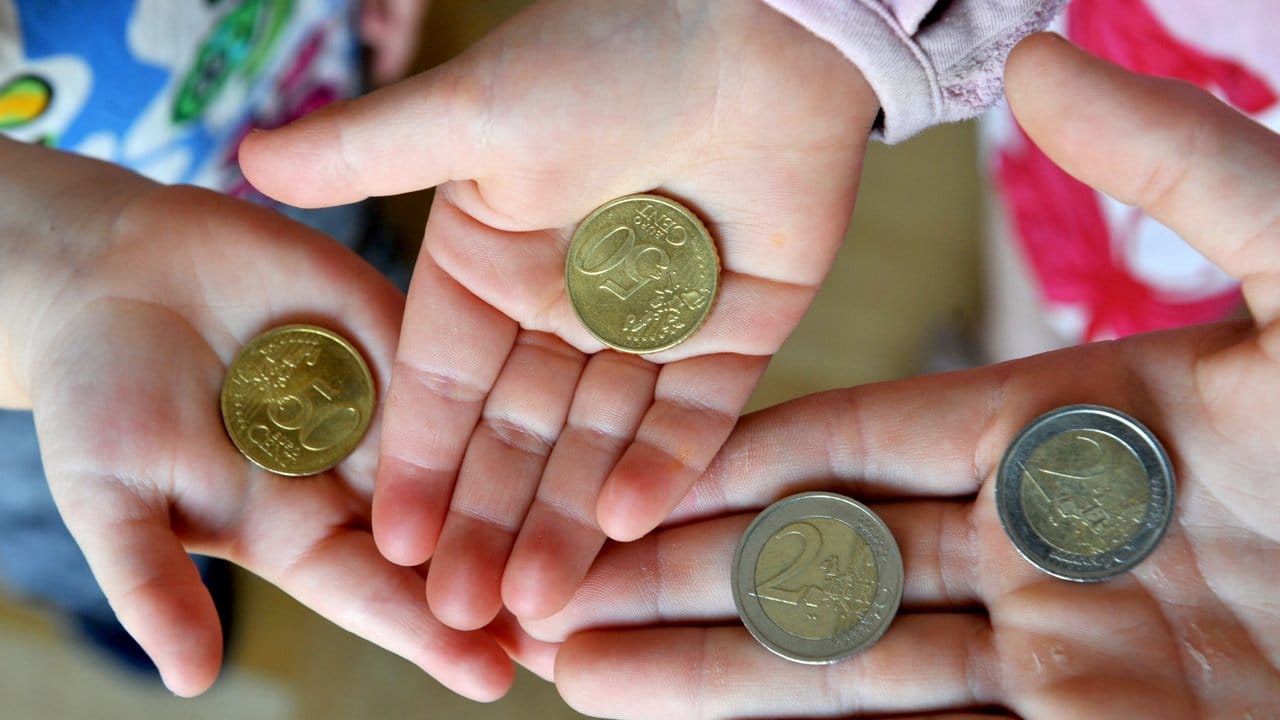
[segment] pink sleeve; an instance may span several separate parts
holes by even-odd
[[[883,125],[877,131],[886,142],[899,142],[935,124],[966,119],[978,115],[1001,97],[1003,67],[1009,52],[1022,37],[1046,27],[1067,0],[814,0],[763,0],[835,46],[859,68],[879,99],[883,112]]]

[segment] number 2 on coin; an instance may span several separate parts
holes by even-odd
[[[1088,449],[1079,455],[1089,459],[1078,469],[1057,469],[1028,462],[1025,468],[1026,477],[1031,486],[1048,502],[1053,514],[1049,519],[1055,526],[1059,520],[1083,520],[1096,532],[1100,532],[1110,523],[1111,515],[1097,501],[1094,496],[1099,487],[1096,483],[1106,476],[1112,469],[1099,442],[1081,434],[1070,438]],[[1089,488],[1083,493],[1061,485],[1063,480],[1074,482],[1081,488]],[[1041,481],[1051,479],[1054,483],[1052,496]]]
[[[810,586],[804,585],[793,591],[782,586],[796,576],[813,567],[821,554],[823,539],[820,530],[809,523],[795,523],[778,532],[771,540],[778,540],[793,535],[799,537],[802,544],[801,552],[793,562],[771,577],[757,583],[754,595],[760,599],[798,606],[802,604]],[[811,603],[804,603],[814,607]]]

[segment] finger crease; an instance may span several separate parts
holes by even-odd
[[[515,535],[524,519],[523,515],[513,518],[504,518],[495,513],[485,511],[493,508],[474,505],[454,504],[450,509],[450,513],[457,513],[473,521],[503,532],[511,536]]]
[[[977,532],[972,504],[961,508],[944,508],[940,514],[937,543],[938,565],[945,599],[952,604],[966,604],[972,602],[976,592],[974,576],[972,572],[977,564],[966,560],[973,555],[977,540]]]
[[[620,448],[630,439],[632,433],[621,431],[618,427],[602,426],[587,426],[570,423],[567,427],[567,431],[573,433],[576,438],[580,437],[582,441],[593,449],[612,455],[617,453]]]
[[[347,126],[340,122],[333,123],[337,129],[338,143],[338,157],[342,165],[341,175],[338,177],[355,178],[354,184],[361,195],[366,197],[371,193],[360,169],[362,164],[352,161],[351,143]]]
[[[594,512],[560,498],[540,497],[535,501],[554,513],[558,518],[571,522],[579,527],[599,533],[601,532],[595,518]],[[570,498],[576,502],[579,498]]]
[[[1138,187],[1137,206],[1148,208],[1157,213],[1159,208],[1169,200],[1173,191],[1181,186],[1190,175],[1192,169],[1202,166],[1198,161],[1204,153],[1204,148],[1209,139],[1210,125],[1204,120],[1183,126],[1183,130],[1176,146],[1181,148],[1180,152],[1162,154]]]
[[[492,436],[504,445],[518,452],[534,457],[544,459],[548,456],[554,444],[555,438],[549,434],[540,433],[530,427],[514,421],[500,418],[485,418],[483,424]]]
[[[654,453],[669,464],[678,466],[696,472],[699,476],[704,472],[709,461],[697,464],[689,462],[692,456],[687,457],[683,457],[673,453],[667,449],[652,442],[638,440],[632,445],[637,446],[642,446],[648,452]]]
[[[1001,686],[1000,670],[999,663],[994,661],[994,645],[989,619],[975,617],[960,661],[964,665],[963,674],[970,697],[976,703],[986,703],[995,700],[995,690]]]
[[[995,458],[1004,456],[1004,447],[997,449],[996,440],[1001,437],[1000,410],[1003,405],[1013,374],[1007,368],[989,395],[985,415],[978,424],[977,440],[973,445],[974,450],[971,459],[971,478],[976,487],[980,487],[990,473],[994,472]]]
[[[858,403],[848,401],[850,395],[846,392],[840,397],[847,402],[834,403],[837,407],[825,416],[824,450],[829,473],[835,478],[847,478],[855,472],[866,475],[870,474],[864,464],[856,461],[855,456],[867,457],[868,433]]]
[[[655,404],[662,403],[673,407],[683,412],[700,415],[708,415],[719,421],[732,421],[736,419],[734,413],[699,400],[693,397],[675,395],[669,396],[658,395],[655,399]]]
[[[470,381],[438,371],[414,366],[399,361],[396,365],[398,370],[402,370],[434,396],[458,403],[477,403],[484,399],[488,391],[486,386],[478,382]]]

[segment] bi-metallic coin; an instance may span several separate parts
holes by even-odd
[[[234,444],[249,460],[265,469],[282,475],[299,476],[316,474],[334,467],[351,453],[365,435],[374,408],[374,386],[369,368],[357,350],[344,338],[326,329],[305,325],[287,325],[267,331],[250,341],[230,364],[221,393],[221,408],[225,426]]]
[[[1107,580],[1132,569],[1155,549],[1171,521],[1176,485],[1169,457],[1155,435],[1135,418],[1114,409],[1091,405],[1075,405],[1055,409],[1035,419],[1016,436],[998,468],[995,496],[1001,523],[1017,550],[1034,565],[1048,574],[1067,580],[1089,582]]]
[[[690,210],[667,198],[644,194],[620,197],[598,208],[582,222],[573,236],[566,259],[566,287],[573,308],[587,330],[607,346],[629,353],[650,353],[673,347],[693,334],[708,315],[718,292],[719,262],[714,243],[705,227]]]
[[[830,664],[866,650],[884,634],[898,610],[903,588],[903,566],[898,546],[885,524],[869,508],[847,497],[831,493],[811,492],[790,496],[766,508],[745,531],[735,554],[732,576],[734,598],[740,616],[750,633],[767,649],[788,660],[809,664]]]

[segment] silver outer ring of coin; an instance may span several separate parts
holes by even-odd
[[[901,555],[894,537],[882,520],[866,506],[845,496],[826,492],[807,492],[785,498],[764,509],[746,529],[735,553],[732,569],[733,594],[739,615],[750,633],[768,650],[788,660],[804,664],[825,665],[834,663],[864,651],[878,641],[892,622],[900,605],[904,578]],[[779,628],[766,614],[754,591],[755,564],[764,545],[783,527],[814,517],[823,517],[848,525],[863,538],[871,549],[877,566],[877,590],[871,606],[854,627],[832,638],[817,640],[798,637]]]
[[[1000,520],[1006,534],[1021,555],[1040,570],[1059,579],[1081,582],[1101,582],[1125,573],[1146,558],[1160,542],[1171,520],[1175,494],[1175,480],[1171,462],[1164,448],[1154,434],[1138,420],[1120,411],[1103,406],[1082,404],[1061,407],[1039,416],[1020,431],[1003,457],[996,478],[995,499]],[[1031,527],[1022,508],[1021,491],[1025,465],[1033,453],[1049,439],[1063,432],[1085,429],[1097,430],[1111,435],[1135,453],[1148,480],[1149,498],[1147,510],[1138,531],[1122,546],[1102,555],[1083,555],[1067,552],[1049,544]]]

